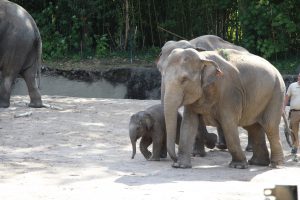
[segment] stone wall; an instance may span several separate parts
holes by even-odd
[[[124,84],[127,89],[127,94],[124,98],[133,99],[160,99],[160,94],[161,76],[159,72],[156,67],[113,67],[115,68],[106,69],[102,71],[95,71],[73,70],[55,70],[47,68],[43,70],[43,73],[50,73],[57,75],[61,75],[70,79],[79,80],[90,82],[102,79],[104,79],[112,84]],[[297,75],[283,75],[283,78],[286,84],[286,87],[288,87],[290,83],[297,81]]]
[[[127,93],[125,98],[132,99],[160,99],[160,94],[161,76],[159,72],[156,67],[117,67],[113,68],[106,69],[102,71],[95,71],[73,70],[61,70],[48,68],[44,68],[42,73],[46,73],[50,75],[60,75],[72,80],[80,80],[90,82],[99,80],[104,79],[112,84],[112,85],[121,84],[125,85],[127,89]]]

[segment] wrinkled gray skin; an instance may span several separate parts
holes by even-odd
[[[136,143],[139,138],[141,138],[140,145],[140,150],[143,155],[147,160],[154,161],[158,161],[162,158],[167,158],[166,139],[166,131],[163,105],[159,104],[150,107],[144,111],[137,112],[137,113],[131,116],[129,124],[129,135],[131,142],[133,151],[132,154],[132,160],[136,153]],[[177,111],[177,121],[176,140],[176,144],[178,144],[179,138],[179,131],[182,117]],[[152,154],[147,148],[153,143],[152,150]]]
[[[191,167],[191,158],[192,146],[197,130],[199,122],[198,115],[202,114],[205,124],[215,126],[220,126],[223,130],[229,152],[231,153],[232,159],[229,166],[235,168],[247,168],[248,164],[261,165],[270,165],[276,167],[283,164],[283,152],[279,134],[279,125],[281,118],[285,89],[285,85],[281,75],[276,68],[263,58],[252,54],[229,49],[217,51],[207,51],[199,52],[194,49],[174,49],[166,60],[163,70],[165,88],[164,105],[164,109],[167,132],[167,149],[170,156],[174,161],[173,167],[186,168]],[[252,139],[253,151],[253,157],[247,162],[245,155],[241,148],[238,130],[238,126],[242,127],[247,130]],[[184,108],[183,117],[181,125],[180,139],[177,158],[175,151],[175,140],[174,133],[177,126],[176,121],[176,112],[182,105]],[[270,143],[271,155],[271,160],[269,154],[265,139],[265,132]]]
[[[20,75],[23,77],[27,85],[30,98],[30,107],[42,107],[42,102],[40,93],[36,81],[37,74],[40,74],[41,60],[42,46],[40,34],[35,22],[28,12],[18,5],[14,3],[5,0],[1,0],[0,3],[0,69],[1,73],[0,98],[0,107],[9,107],[12,85],[16,77]]]
[[[214,35],[203,35],[189,41],[184,40],[176,41],[170,41],[166,42],[162,48],[159,58],[157,62],[157,67],[162,74],[161,95],[162,105],[164,101],[165,88],[164,83],[164,76],[162,72],[164,64],[172,50],[176,48],[180,48],[184,49],[191,48],[197,49],[199,51],[208,51],[220,49],[234,49],[243,52],[249,52],[245,48],[238,46],[226,41],[219,37]],[[208,132],[205,125],[201,122],[204,120],[200,120],[199,128],[199,132],[205,135],[203,136],[199,133],[196,137],[196,143],[195,143],[193,155],[197,156],[197,150],[199,145],[197,145],[201,137],[208,138]],[[227,149],[227,147],[225,139],[222,128],[219,126],[217,126],[218,136],[218,141],[216,146],[220,149]],[[248,143],[246,149],[248,151],[252,151],[251,136],[248,139]],[[210,139],[206,140],[210,142]],[[201,116],[198,117],[201,118]]]

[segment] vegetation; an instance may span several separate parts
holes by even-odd
[[[96,57],[98,58],[110,56],[120,52],[124,57],[134,58],[142,56],[152,59],[157,55],[161,46],[169,40],[191,39],[204,34],[214,34],[234,43],[245,47],[250,51],[278,64],[281,71],[285,71],[287,65],[287,71],[293,73],[297,67],[300,50],[300,0],[294,0],[213,0],[136,0],[13,0],[29,11],[36,21],[40,30],[43,41],[43,54],[45,59],[57,59],[66,57],[79,59]],[[150,56],[144,52],[151,52]]]

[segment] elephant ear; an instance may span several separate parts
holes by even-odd
[[[195,50],[199,51],[197,52],[208,51],[204,48],[200,47],[196,47]]]
[[[200,60],[202,67],[203,65],[201,72],[201,83],[202,87],[205,87],[216,81],[219,77],[223,76],[223,73],[219,66],[215,61],[208,59],[202,55],[199,55]]]
[[[143,118],[144,119],[146,128],[148,131],[151,130],[154,124],[154,119],[153,118],[149,113],[145,112]]]

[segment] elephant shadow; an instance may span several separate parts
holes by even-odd
[[[116,180],[116,182],[130,186],[135,186],[149,184],[155,184],[174,183],[182,181],[190,181],[188,182],[197,181],[219,182],[234,181],[242,181],[248,182],[257,176],[266,172],[273,169],[267,166],[251,166],[247,169],[241,169],[229,168],[228,164],[231,158],[230,154],[226,151],[218,150],[212,150],[203,158],[199,157],[195,157],[192,159],[193,167],[188,169],[180,169],[172,168],[171,165],[173,161],[168,158],[159,162],[142,161],[138,159],[130,161],[134,166],[131,173],[127,173]],[[247,157],[251,158],[251,153],[247,153]],[[143,159],[142,157],[139,158]]]

